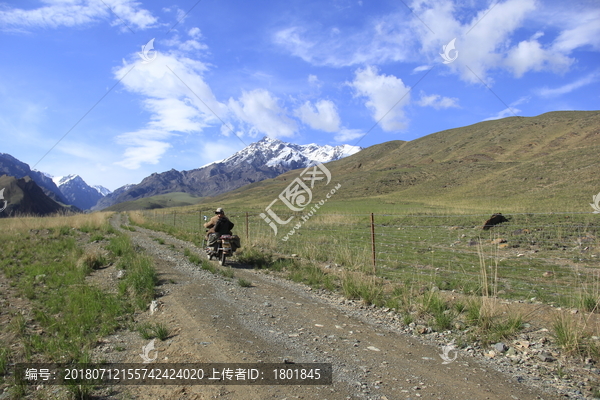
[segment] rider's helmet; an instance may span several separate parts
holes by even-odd
[[[216,209],[215,214],[224,214],[224,210],[223,209],[219,207],[219,208]]]

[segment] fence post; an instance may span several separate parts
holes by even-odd
[[[247,211],[245,215],[246,231],[246,241],[248,241],[249,235],[249,222],[248,213]]]
[[[202,228],[202,211],[201,209],[197,212],[199,212],[198,219],[198,231],[201,232]]]
[[[376,274],[376,258],[375,241],[374,220],[374,215],[372,212],[370,216],[371,228],[372,253],[373,273]]]

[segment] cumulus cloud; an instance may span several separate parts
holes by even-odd
[[[336,30],[314,25],[312,20],[281,28],[273,34],[273,41],[289,53],[313,65],[338,67],[374,65],[392,62],[417,62],[423,65],[414,68],[413,73],[424,71],[429,66],[443,61],[439,54],[443,46],[456,38],[457,60],[443,67],[457,74],[465,81],[475,83],[482,81],[489,85],[493,84],[491,70],[507,70],[519,79],[529,72],[546,71],[561,73],[569,69],[575,60],[570,53],[581,48],[600,49],[600,10],[596,7],[578,3],[576,7],[536,0],[516,0],[494,1],[474,0],[466,3],[452,0],[413,1],[408,4],[413,13],[406,13],[405,7],[399,12],[369,19],[365,25],[354,28],[343,27]],[[526,40],[516,39],[528,25],[536,25],[540,31]],[[550,31],[551,35],[544,36],[543,29]]]
[[[341,121],[334,103],[329,100],[319,100],[314,106],[310,101],[306,101],[302,106],[295,110],[295,114],[302,122],[310,126],[311,128],[328,132],[335,132],[339,130]]]
[[[245,123],[250,125],[249,132],[249,136],[255,136],[259,134],[265,134],[273,138],[286,137],[292,137],[296,133],[298,128],[296,122],[288,117],[288,112],[280,106],[279,101],[275,96],[265,89],[257,89],[249,92],[244,91],[238,101],[230,98],[228,105],[230,109],[238,119]]]
[[[405,117],[403,107],[409,103],[410,99],[409,87],[405,86],[402,80],[392,75],[379,74],[376,67],[370,66],[363,69],[360,69],[355,72],[355,79],[349,85],[354,88],[356,97],[357,96],[366,98],[365,104],[367,108],[371,110],[373,119],[378,122],[384,131],[398,131],[406,129],[407,125],[407,121]]]
[[[68,1],[60,0],[44,0],[45,6],[33,9],[10,8],[0,11],[0,26],[4,29],[23,29],[39,27],[46,28],[56,28],[62,26],[70,27],[94,23],[104,19],[111,19],[111,25],[120,25],[124,23],[128,26],[140,29],[146,29],[156,25],[157,19],[148,10],[141,8],[141,3],[133,0],[72,0]]]
[[[183,133],[200,133],[207,127],[220,123],[220,116],[228,114],[227,106],[217,101],[210,87],[203,79],[203,73],[208,69],[204,63],[172,53],[164,52],[156,54],[156,59],[146,64],[136,55],[131,61],[127,61],[113,71],[116,79],[120,80],[127,91],[141,96],[141,106],[150,113],[150,119],[146,126],[137,131],[124,133],[117,138],[117,143],[127,147],[124,153],[124,160],[117,164],[132,169],[139,168],[142,163],[156,164],[171,145],[167,142],[177,135]]]

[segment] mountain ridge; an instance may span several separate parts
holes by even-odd
[[[344,145],[337,146],[299,145],[284,142],[280,140],[266,137],[249,145],[226,159],[206,165],[196,169],[185,171],[178,171],[174,169],[160,173],[154,173],[143,179],[140,183],[117,189],[111,194],[101,199],[91,210],[100,210],[123,202],[176,192],[181,192],[200,197],[212,196],[230,191],[251,183],[275,177],[289,170],[308,166],[310,163],[336,160],[357,152],[362,149],[356,146]]]
[[[555,111],[532,117],[512,117],[436,132],[411,141],[395,141],[378,144],[365,149],[356,154],[327,164],[333,178],[343,182],[343,189],[336,193],[336,200],[362,202],[367,197],[379,207],[401,204],[426,204],[432,208],[447,207],[483,208],[487,211],[498,212],[500,208],[524,211],[533,210],[587,210],[592,195],[600,191],[600,185],[592,172],[599,165],[597,155],[600,151],[600,111]],[[242,205],[246,209],[264,209],[299,172],[289,171],[276,178],[259,182],[201,202],[196,206],[201,207],[206,203],[217,203],[230,208]]]

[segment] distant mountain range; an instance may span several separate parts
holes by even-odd
[[[32,191],[27,199],[36,199],[42,206],[38,209],[45,213],[58,211],[64,206],[73,206],[80,210],[100,210],[119,203],[164,194],[180,192],[199,197],[221,194],[248,184],[277,176],[287,171],[308,166],[315,161],[324,163],[340,159],[360,151],[360,147],[345,145],[338,146],[298,145],[266,137],[227,158],[190,171],[178,171],[173,169],[162,173],[155,173],[145,178],[138,184],[131,184],[118,188],[113,192],[101,186],[90,186],[77,174],[56,177],[31,169],[29,165],[8,154],[0,153],[0,176],[4,175],[15,178],[15,182],[8,180],[14,189],[21,188],[19,193]],[[21,209],[14,203],[15,196],[11,210],[34,213],[37,208],[28,206]],[[39,188],[50,200],[56,203],[56,207],[51,207],[46,199],[42,198],[34,186]],[[155,202],[158,208],[163,203]],[[27,177],[26,181],[19,181]]]
[[[303,145],[288,143],[275,139],[265,137],[259,141],[251,144],[242,150],[223,160],[206,165],[197,169],[186,171],[178,171],[174,169],[161,173],[154,173],[144,179],[141,183],[120,188],[99,200],[92,210],[100,210],[119,203],[175,192],[182,192],[201,197],[218,195],[241,187],[248,184],[275,177],[283,173],[294,169],[303,168],[316,161],[324,163],[341,159],[361,151],[360,147],[347,145],[333,146],[319,146],[315,144]]]
[[[43,173],[35,170],[31,170],[29,165],[21,161],[6,153],[0,153],[0,175],[4,174],[19,179],[28,176],[42,189],[45,194],[53,200],[63,204],[69,204],[64,197],[52,179]]]
[[[54,177],[52,179],[57,186],[61,193],[68,203],[77,207],[82,210],[88,210],[95,206],[100,199],[111,193],[109,190],[101,186],[90,186],[78,175],[66,175],[68,176]]]

